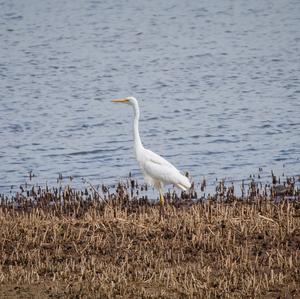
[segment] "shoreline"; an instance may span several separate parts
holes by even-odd
[[[191,180],[192,186],[190,190],[186,192],[181,191],[171,186],[165,187],[165,197],[169,202],[176,201],[180,199],[190,199],[194,201],[210,199],[226,200],[239,199],[247,200],[259,196],[276,199],[287,198],[300,198],[300,175],[286,176],[288,175],[275,176],[272,171],[270,176],[251,175],[247,178],[241,179],[222,179],[208,182],[204,177],[201,181],[195,181]],[[83,187],[78,188],[74,181],[74,177],[64,177],[60,174],[56,181],[56,185],[39,184],[35,175],[30,171],[28,179],[17,187],[12,185],[10,192],[0,193],[0,199],[3,202],[19,202],[23,197],[37,202],[44,197],[46,193],[53,198],[54,202],[58,200],[63,200],[65,194],[70,193],[74,198],[84,200],[89,200],[97,198],[105,201],[110,199],[111,195],[116,194],[120,192],[126,194],[129,200],[136,199],[145,199],[154,202],[159,198],[157,192],[153,187],[148,185],[143,181],[130,176],[131,174],[126,178],[116,183],[110,184],[93,184],[85,178],[80,179]]]

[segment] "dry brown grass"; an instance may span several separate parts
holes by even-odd
[[[18,209],[3,201],[0,210],[0,298],[59,298],[63,297],[82,298],[244,298],[251,297],[266,298],[283,297],[296,298],[300,292],[300,199],[275,201],[260,196],[251,200],[239,200],[235,198],[229,201],[221,201],[213,200],[193,202],[189,200],[176,201],[166,206],[164,219],[159,220],[159,206],[145,201],[129,201],[122,195],[112,197],[107,204],[97,200],[83,201],[65,191],[64,196],[65,201],[58,201],[51,205],[47,202],[52,195],[46,192],[36,205],[23,198]]]

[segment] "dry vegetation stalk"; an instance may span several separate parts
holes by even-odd
[[[67,194],[63,200],[50,203],[39,199],[39,204],[23,200],[17,207],[6,202],[0,206],[0,298],[24,297],[49,298],[73,297],[86,298],[244,298],[252,297],[271,298],[278,296],[296,298],[300,292],[300,200],[281,200],[277,202],[261,197],[250,200],[239,200],[221,201],[215,200],[197,201],[181,200],[170,203],[165,207],[165,218],[159,221],[159,205],[146,201],[130,200],[123,196],[111,196],[108,204],[99,200],[83,201]]]

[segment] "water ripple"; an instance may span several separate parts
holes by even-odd
[[[144,145],[166,156],[182,171],[188,170],[196,180],[205,174],[208,178],[223,177],[245,177],[260,167],[294,173],[299,172],[300,157],[299,48],[300,21],[298,16],[300,1],[283,3],[276,1],[271,5],[263,1],[238,1],[233,5],[228,0],[214,3],[191,1],[186,3],[176,0],[171,4],[128,0],[125,5],[96,0],[80,7],[71,1],[61,1],[58,6],[48,0],[23,5],[13,0],[1,2],[0,21],[0,33],[2,44],[0,55],[0,94],[1,186],[23,183],[28,171],[33,170],[42,181],[55,181],[58,173],[76,176],[85,176],[96,180],[115,179],[126,176],[131,170],[139,177],[133,151],[132,130],[132,109],[125,105],[111,103],[111,99],[131,95],[140,99],[141,113],[140,131]]]

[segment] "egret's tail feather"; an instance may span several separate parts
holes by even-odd
[[[187,188],[180,184],[176,184],[178,185],[176,186],[184,191],[187,191]]]
[[[185,191],[186,191],[191,188],[191,184],[188,178],[187,177],[182,175],[181,177],[181,181],[177,184],[178,187]]]

